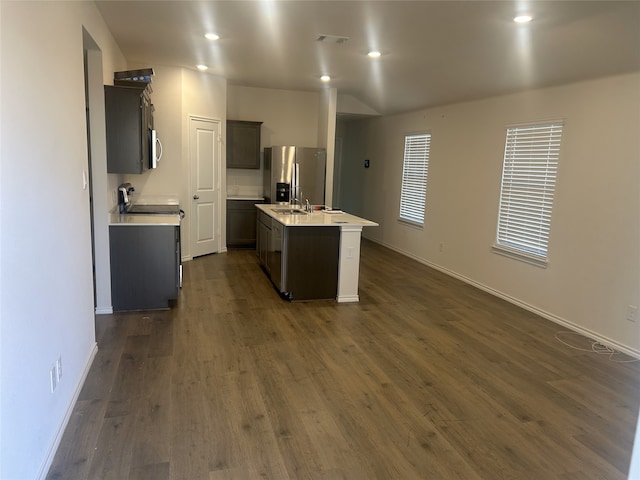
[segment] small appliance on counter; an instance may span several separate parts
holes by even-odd
[[[118,197],[119,213],[125,213],[130,203],[129,195],[135,191],[134,187],[129,183],[122,183],[118,188]]]

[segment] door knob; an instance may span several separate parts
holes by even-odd
[[[193,199],[196,200],[198,200],[199,199],[199,195],[195,194],[194,196],[193,194]]]

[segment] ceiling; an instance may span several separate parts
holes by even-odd
[[[318,79],[323,73],[332,76],[329,86],[337,88],[338,94],[349,94],[382,114],[393,113],[481,98],[530,88],[554,85],[640,70],[640,1],[481,1],[274,1],[121,1],[96,1],[107,25],[128,61],[143,62],[149,66],[173,66],[195,69],[196,64],[208,64],[207,74],[223,76],[233,85],[312,91],[327,87]],[[322,34],[349,37],[345,43],[319,42],[315,39]],[[513,23],[513,16],[524,12],[530,13],[535,20],[525,25]],[[216,42],[205,39],[203,35],[211,30],[221,36]],[[366,54],[371,48],[383,52],[379,59],[368,58]]]

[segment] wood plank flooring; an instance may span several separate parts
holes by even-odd
[[[178,303],[171,311],[131,313],[97,317],[98,352],[47,478],[137,480],[358,479],[624,479],[628,470],[640,397],[640,363],[614,363],[608,357],[572,349],[553,338],[559,326],[373,243],[363,241],[359,304],[338,304],[332,301],[292,303],[281,300],[259,267],[253,251],[236,251],[199,258],[185,264],[184,286]],[[567,340],[586,347],[585,338],[571,335]]]

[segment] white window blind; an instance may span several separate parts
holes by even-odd
[[[426,196],[427,176],[431,134],[414,134],[405,136],[405,142],[404,157],[400,205],[400,219],[419,224],[424,224],[424,216]]]
[[[496,249],[501,253],[514,254],[541,265],[546,265],[549,237],[551,225],[551,215],[555,189],[560,146],[563,124],[558,122],[549,124],[511,127],[507,129],[497,232]]]

